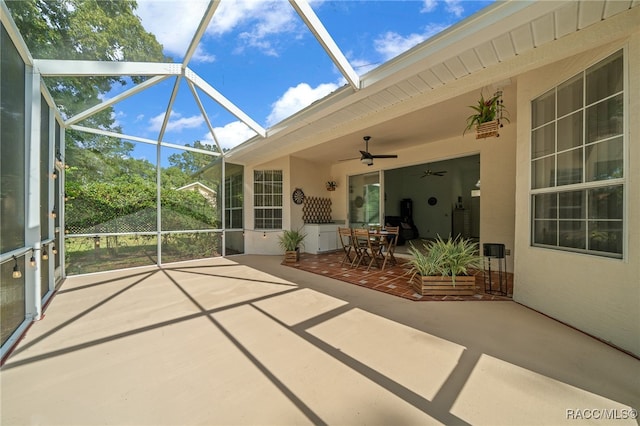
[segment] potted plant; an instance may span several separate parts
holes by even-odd
[[[282,235],[278,236],[278,241],[280,246],[285,252],[285,262],[289,262],[293,263],[299,261],[299,250],[301,246],[304,246],[304,240],[307,234],[305,233],[298,229],[299,230],[284,230]]]
[[[505,120],[509,122],[508,118],[503,115],[507,112],[504,106],[502,98],[502,91],[498,91],[491,97],[486,100],[481,92],[477,105],[468,106],[476,112],[467,118],[467,125],[463,133],[474,128],[476,129],[476,139],[485,138],[493,136],[499,137],[499,128],[504,126],[501,121]]]
[[[412,256],[409,262],[411,268],[409,272],[411,276],[410,280],[416,292],[422,295],[473,295],[475,291],[475,276],[471,275],[472,270],[481,266],[482,257],[480,256],[478,243],[462,238],[449,238],[444,241],[439,235],[436,240],[423,243],[422,249],[416,248],[412,243],[409,252]]]

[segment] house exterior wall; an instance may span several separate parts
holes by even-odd
[[[282,253],[282,249],[278,245],[278,236],[282,234],[281,230],[266,230],[254,229],[253,178],[255,170],[283,170],[283,220],[282,229],[300,229],[304,227],[303,216],[303,204],[297,205],[292,201],[292,193],[297,188],[301,188],[307,197],[319,197],[332,198],[333,192],[326,191],[325,182],[330,179],[329,166],[311,162],[294,157],[283,157],[274,161],[258,165],[245,167],[245,186],[244,190],[245,196],[245,253],[252,254],[276,255]]]
[[[636,355],[640,355],[640,262],[640,173],[640,122],[637,118],[640,111],[640,39],[639,27],[640,8],[634,8],[624,13],[543,46],[500,65],[476,73],[473,80],[463,79],[451,84],[451,97],[457,94],[458,84],[468,91],[489,87],[497,81],[511,80],[505,89],[505,104],[510,113],[511,122],[502,129],[500,137],[477,141],[472,134],[416,144],[413,148],[395,151],[399,158],[375,161],[373,166],[365,166],[356,160],[335,163],[329,166],[285,156],[270,163],[246,168],[246,253],[278,254],[276,234],[253,231],[252,179],[254,169],[282,168],[284,172],[284,209],[283,228],[297,227],[301,222],[302,208],[291,203],[291,192],[300,186],[307,196],[330,196],[333,220],[348,223],[348,178],[353,175],[438,161],[480,153],[481,200],[480,243],[503,243],[511,253],[507,258],[507,270],[514,273],[514,300],[577,328]],[[624,258],[620,260],[534,247],[530,246],[530,154],[531,100],[622,47],[626,48],[627,80],[627,96],[625,240]],[[339,182],[337,190],[327,194],[322,185],[331,176]],[[461,115],[460,134],[464,126],[465,110]],[[429,129],[425,129],[425,142],[428,136]]]
[[[629,36],[574,56],[566,55],[567,59],[533,70],[518,77],[518,98],[516,202],[515,280],[514,300],[577,328],[634,354],[640,355],[640,196],[640,140],[640,123],[637,119],[640,108],[640,33],[636,24],[635,31]],[[627,127],[625,177],[626,203],[624,213],[626,231],[623,260],[533,247],[530,243],[531,214],[530,203],[530,101],[536,97],[616,51],[624,47],[627,64]]]
[[[291,196],[293,191],[297,188],[301,188],[305,194],[305,197],[319,197],[331,199],[333,204],[332,196],[336,191],[326,191],[325,182],[331,178],[328,166],[294,157],[291,157],[290,166],[291,164],[291,181],[289,191],[287,195],[291,203],[291,220],[290,225],[291,229],[299,229],[304,227],[303,216],[303,204],[297,205],[291,201]]]

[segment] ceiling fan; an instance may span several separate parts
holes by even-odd
[[[364,136],[363,138],[365,142],[365,151],[360,150],[361,155],[360,159],[361,163],[371,166],[374,158],[397,158],[397,155],[374,155],[369,152],[368,147],[368,143],[371,138],[370,136]]]
[[[425,177],[436,176],[441,177],[448,172],[446,170],[436,171],[432,171],[431,169],[427,169],[429,170],[424,171],[422,175],[419,177],[423,178]]]

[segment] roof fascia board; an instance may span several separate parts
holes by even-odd
[[[182,65],[183,68],[187,66],[194,54],[202,38],[205,33],[208,26],[220,3],[220,0],[211,0],[202,18],[195,34],[185,54]]]
[[[215,89],[207,82],[189,68],[185,68],[185,77],[193,83],[224,108],[252,129],[262,137],[266,137],[266,133],[265,129],[252,119],[239,108],[231,102]]]
[[[362,77],[362,83],[363,87],[369,86],[391,77],[395,80],[403,80],[407,74],[415,74],[416,67],[421,69],[441,63],[470,49],[533,21],[566,5],[566,2],[525,0],[498,2],[478,14],[472,16],[422,43],[371,71]]]
[[[79,113],[65,121],[66,126],[77,123],[121,101],[159,83],[170,77],[168,76],[155,76],[114,97],[104,101],[97,105]]]
[[[34,59],[33,58],[8,9],[4,0],[0,0],[0,20],[5,28],[10,38],[18,51],[19,54],[27,66],[33,66]]]
[[[187,79],[187,83],[198,106],[207,126],[212,137],[218,149],[221,154],[223,152],[218,140],[215,134],[214,129],[210,121],[198,94],[193,83]]]
[[[134,62],[69,60],[34,59],[34,65],[42,75],[46,77],[59,76],[128,76],[151,75],[180,75],[182,71],[180,64],[168,63]]]
[[[100,129],[96,129],[77,125],[70,125],[69,128],[78,131],[125,140],[153,145],[155,146],[160,145],[164,147],[175,148],[181,150],[194,152],[214,156],[220,156],[220,153],[216,153],[216,152],[189,147],[182,145],[164,142],[159,144],[157,140],[150,139],[127,135]]]
[[[290,3],[322,46],[325,51],[331,58],[334,63],[340,70],[343,75],[354,89],[357,90],[360,88],[360,79],[358,75],[353,69],[350,64],[313,10],[305,0],[290,0]]]

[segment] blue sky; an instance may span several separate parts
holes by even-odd
[[[287,0],[255,0],[245,1],[223,0],[188,66],[261,126],[268,128],[347,83]],[[425,0],[419,1],[370,1],[343,0],[339,1],[310,1],[310,5],[356,72],[361,75],[492,3],[492,1]],[[137,13],[146,29],[154,34],[163,47],[166,55],[181,62],[206,7],[207,1],[138,0]],[[116,118],[125,134],[157,139],[174,81],[170,80],[115,105]],[[198,140],[212,144],[212,138],[187,85],[183,83],[180,88],[163,141],[183,145]],[[230,148],[252,137],[255,133],[200,91],[200,97],[219,141],[223,147]],[[153,146],[139,146],[134,155],[154,160],[155,156]],[[123,89],[116,89],[107,99]]]

